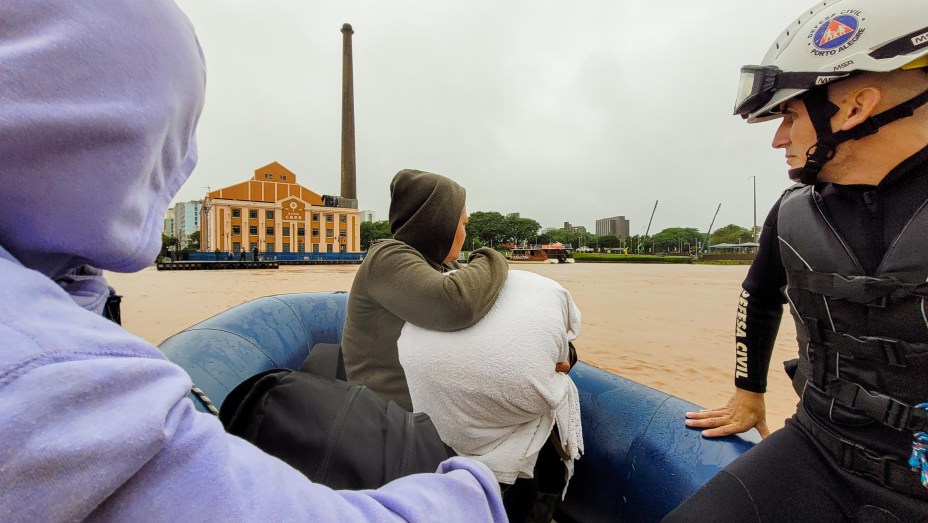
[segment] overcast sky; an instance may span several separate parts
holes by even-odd
[[[783,152],[769,147],[776,123],[749,125],[731,115],[740,65],[758,63],[779,34],[812,0],[525,1],[414,1],[178,0],[194,24],[206,56],[208,72],[207,103],[199,126],[200,164],[175,201],[202,199],[208,185],[214,189],[248,180],[256,168],[276,160],[297,174],[299,183],[324,195],[340,191],[341,24],[353,25],[355,114],[359,208],[375,210],[377,219],[387,219],[390,179],[401,168],[428,170],[451,177],[468,189],[468,211],[519,212],[548,228],[569,221],[593,231],[595,219],[622,214],[631,221],[631,234],[643,233],[656,199],[660,201],[650,233],[680,225],[707,229],[718,204],[722,205],[715,227],[733,223],[748,227],[753,223],[752,176],[756,176],[758,224],[788,183]]]

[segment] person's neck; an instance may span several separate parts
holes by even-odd
[[[841,185],[877,185],[898,165],[928,145],[928,130],[909,126],[901,126],[896,129],[883,128],[878,133],[857,141],[845,142],[838,147],[838,155],[826,166],[818,180]]]

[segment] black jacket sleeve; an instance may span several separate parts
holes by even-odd
[[[783,306],[786,300],[783,290],[786,284],[786,273],[781,261],[777,231],[778,201],[771,210],[763,226],[755,259],[742,286],[743,290],[739,298],[736,326],[736,344],[735,386],[753,392],[765,392],[770,360],[782,316]]]

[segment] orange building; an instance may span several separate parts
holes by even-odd
[[[263,252],[360,252],[360,216],[356,200],[329,196],[322,196],[296,183],[296,175],[277,162],[255,169],[253,179],[231,186],[209,192],[204,200],[200,218],[201,228],[200,251],[212,252],[217,248],[224,253],[257,248]]]

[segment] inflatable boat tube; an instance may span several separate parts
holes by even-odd
[[[625,521],[658,521],[727,464],[760,440],[755,430],[740,436],[709,440],[683,425],[684,412],[699,406],[581,362],[569,372],[579,390],[586,453],[578,462],[565,500],[559,504],[556,520],[560,522]],[[347,293],[337,292],[280,295],[261,298],[239,305],[191,327],[165,340],[160,347],[167,357],[185,369],[218,408],[232,389],[250,376],[274,368],[297,368],[316,343],[339,343],[344,323]],[[209,412],[197,397],[190,395],[198,410]]]

